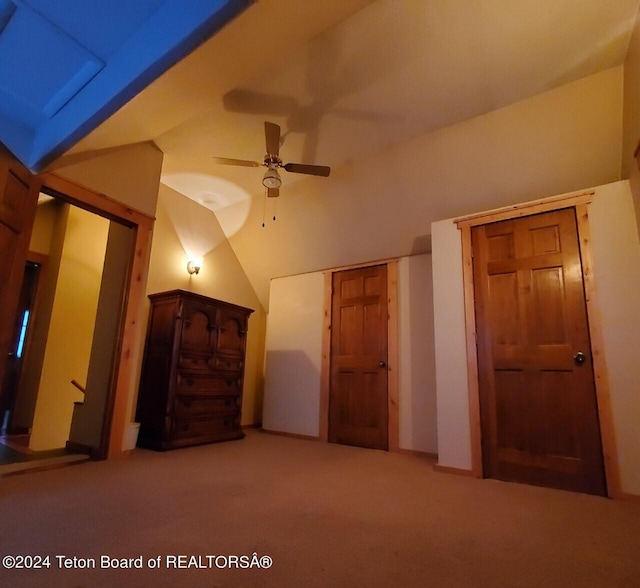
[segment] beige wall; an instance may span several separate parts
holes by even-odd
[[[634,199],[635,211],[638,224],[640,228],[640,172],[638,164],[633,155],[636,149],[640,144],[640,20],[636,20],[634,31],[629,47],[624,66],[624,134],[622,154],[622,178],[629,179]]]
[[[431,222],[476,211],[620,180],[623,68],[616,67],[464,122],[426,134],[373,155],[361,162],[332,169],[330,178],[313,178],[295,182],[293,175],[286,176],[278,204],[278,220],[262,228],[263,199],[256,197],[245,225],[230,241],[266,308],[270,278],[425,252]]]
[[[109,221],[76,207],[70,207],[66,228],[47,340],[30,441],[30,449],[41,450],[63,447],[68,439],[74,401],[83,401],[83,396],[71,383],[72,379],[85,386],[104,259]]]
[[[637,311],[637,302],[640,298],[640,243],[633,213],[632,196],[627,182],[618,182],[598,187],[590,208],[595,283],[598,295],[600,317],[602,322],[611,401],[623,492],[640,495],[640,429],[637,425],[637,416],[640,412],[640,365],[637,360],[637,338],[640,331],[640,315]],[[433,264],[439,455],[440,465],[464,469],[471,469],[471,455],[463,297],[460,235],[452,220],[433,223]]]
[[[313,272],[272,280],[266,343],[264,427],[269,430],[313,436],[320,435],[320,386],[322,351],[322,329],[324,317],[324,272]],[[437,453],[433,338],[430,255],[399,259],[398,268],[399,424],[399,439],[401,448],[431,453]]]
[[[254,311],[249,320],[249,327],[243,396],[242,423],[246,425],[260,423],[262,414],[263,362],[266,314],[218,223],[214,213],[165,186],[161,184],[152,247],[147,292],[152,293],[175,289],[183,289],[250,308]],[[191,276],[186,272],[187,248],[192,255],[204,258],[199,275]],[[134,398],[130,409],[135,415]],[[147,299],[145,307],[145,317],[149,306]]]
[[[163,156],[162,152],[151,142],[145,142],[63,158],[54,163],[54,173],[106,195],[134,209],[152,216],[155,214],[159,180]]]

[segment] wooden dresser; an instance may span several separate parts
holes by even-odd
[[[162,450],[204,443],[243,438],[244,434],[240,426],[244,366],[248,321],[253,310],[181,290],[175,290],[150,295],[151,306],[139,392],[136,418],[141,424],[137,445],[148,448]]]

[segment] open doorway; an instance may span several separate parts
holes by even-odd
[[[125,454],[129,447],[123,444],[131,415],[131,398],[140,352],[140,330],[154,219],[150,216],[109,197],[53,173],[32,174],[0,145],[0,284],[0,387],[4,379],[6,361],[11,350],[11,341],[39,192],[55,197],[106,219],[109,223],[109,234],[91,351],[84,404],[75,406],[67,448],[81,449],[100,459],[114,458]]]
[[[2,384],[0,464],[17,464],[18,471],[40,466],[43,462],[74,461],[91,457],[105,457],[110,423],[112,394],[116,374],[119,342],[122,334],[126,294],[133,255],[135,232],[133,227],[77,206],[63,195],[42,192],[39,199],[24,272],[10,355]]]

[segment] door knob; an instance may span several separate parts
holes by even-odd
[[[386,367],[386,362],[384,361],[379,361],[378,365],[380,366],[378,367]]]
[[[579,351],[573,357],[575,363],[580,366],[580,365],[584,364],[586,360],[586,356],[583,352]]]

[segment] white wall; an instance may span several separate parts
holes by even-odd
[[[263,426],[268,430],[306,435],[315,437],[319,436],[320,386],[322,352],[322,330],[324,315],[324,276],[323,271],[272,280],[266,340],[265,391]],[[431,453],[437,453],[432,299],[431,288],[430,254],[399,259],[398,267],[399,387],[399,438],[401,448]]]
[[[469,419],[464,303],[463,291],[462,256],[460,233],[452,220],[432,223],[432,250],[435,354],[437,410],[438,452],[439,465],[462,469],[471,469],[471,443]]]
[[[625,181],[597,187],[590,211],[595,280],[603,331],[611,401],[623,492],[640,495],[640,428],[637,423],[640,412],[640,363],[637,358],[640,317],[637,306],[640,299],[640,245],[629,184]],[[438,440],[440,465],[464,469],[471,469],[471,456],[463,298],[460,235],[451,219],[432,224],[437,399],[438,403]]]
[[[640,364],[638,357],[640,330],[640,244],[631,193],[627,181],[599,187],[591,206],[590,219],[594,257],[594,273],[603,328],[603,334],[618,454],[623,491],[640,495]]]
[[[268,430],[319,437],[320,379],[322,352],[322,331],[324,311],[324,273],[317,272],[272,280],[265,346],[265,388],[263,418],[263,427]]]
[[[435,349],[433,333],[433,301],[431,255],[425,254],[416,256],[401,258],[398,264],[398,321],[399,381],[399,447],[434,454],[438,454],[435,364]]]

